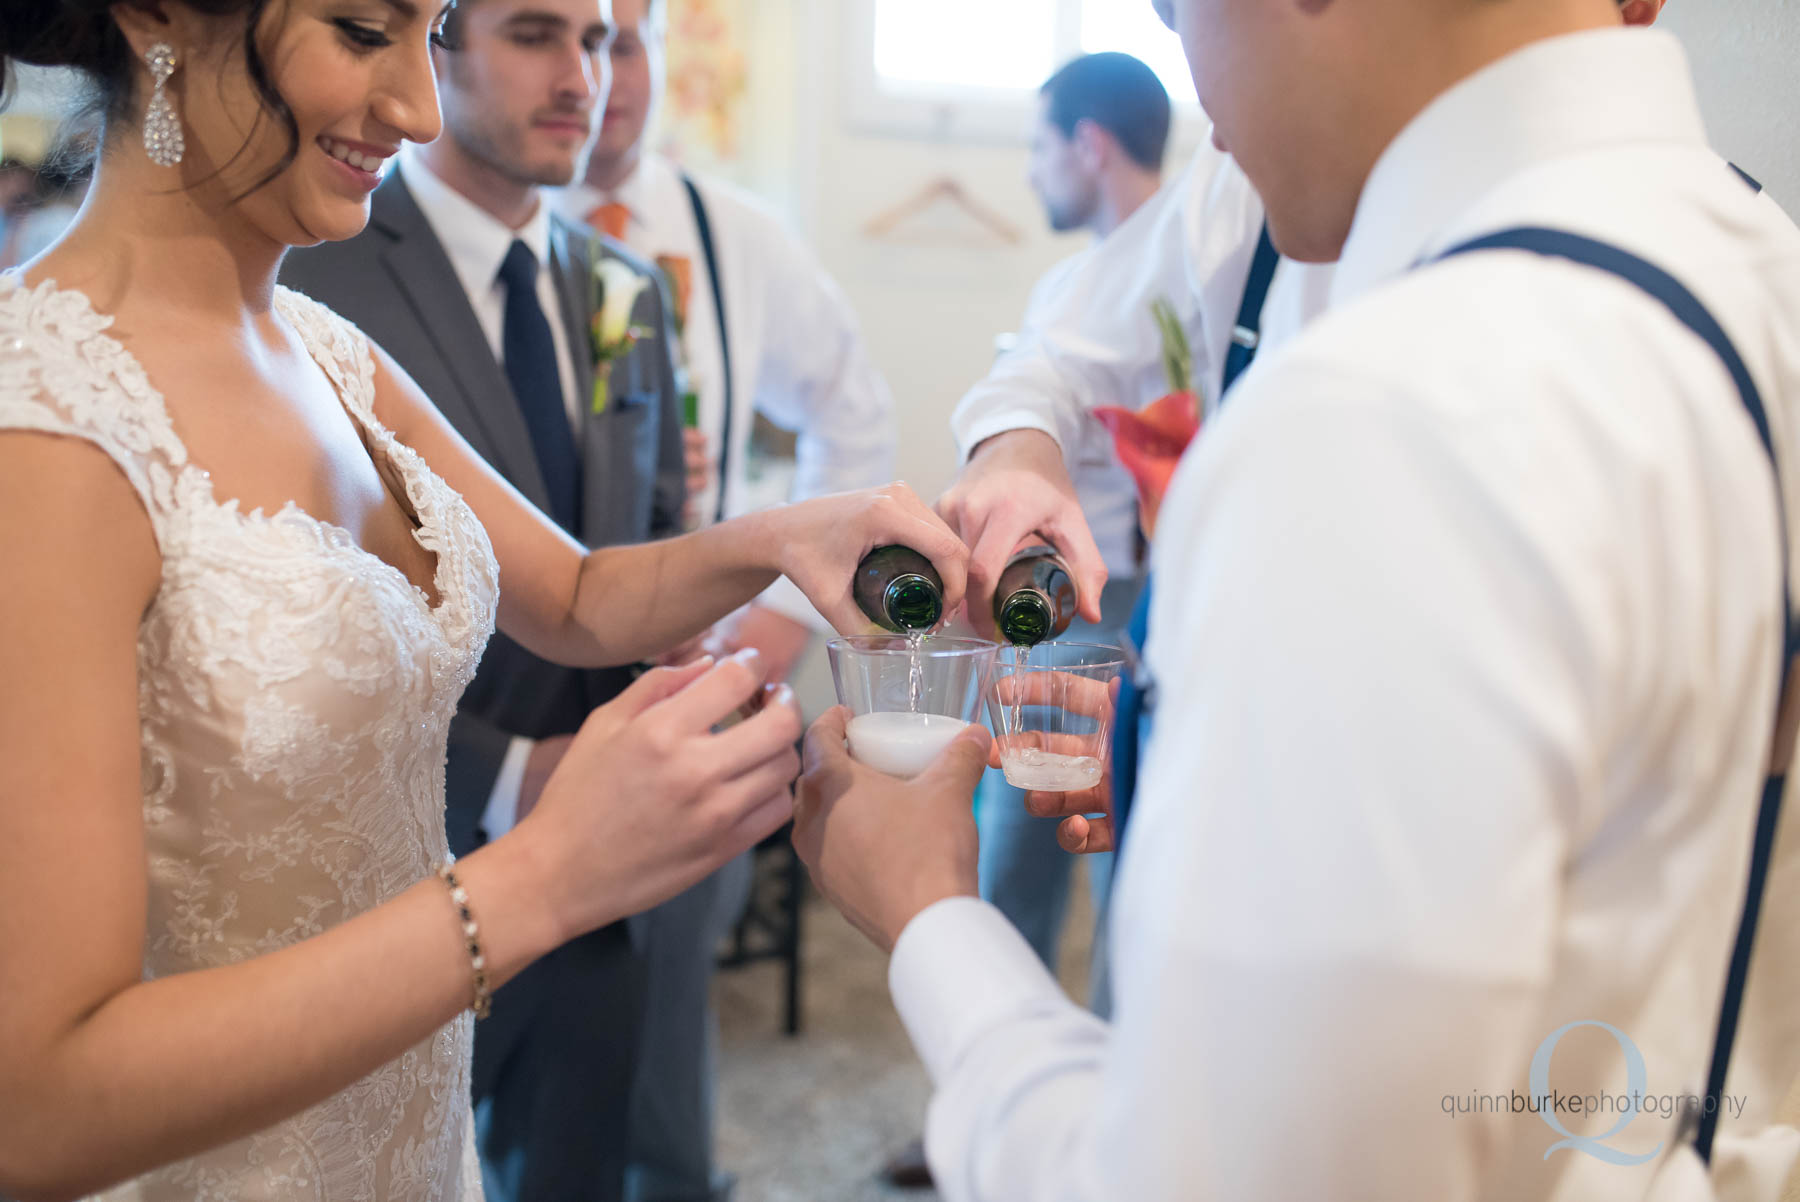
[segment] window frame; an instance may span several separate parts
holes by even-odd
[[[845,123],[859,133],[968,144],[1027,145],[1039,103],[1036,88],[962,86],[930,83],[896,86],[884,84],[875,66],[876,0],[844,0],[844,19]],[[1054,0],[1056,29],[1052,59],[1060,64],[1080,53],[1082,0]],[[1208,123],[1200,107],[1190,100],[1175,100],[1172,142],[1192,141]]]

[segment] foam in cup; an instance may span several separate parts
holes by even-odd
[[[851,755],[858,761],[887,774],[899,777],[912,777],[925,770],[969,723],[945,715],[892,711],[870,713],[853,717],[848,724],[847,733]]]

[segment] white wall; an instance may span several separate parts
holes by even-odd
[[[929,499],[946,487],[956,467],[947,418],[964,391],[984,374],[993,357],[994,335],[1015,328],[1031,286],[1047,267],[1084,245],[1084,238],[1052,236],[1025,181],[1026,157],[1022,139],[1018,145],[968,145],[880,135],[849,128],[844,25],[848,6],[837,0],[786,0],[799,42],[794,111],[801,189],[796,211],[823,260],[848,294],[863,322],[871,355],[895,392],[899,419],[898,474]],[[862,231],[868,220],[903,202],[940,174],[955,177],[975,198],[1005,217],[1024,237],[1016,246],[981,234],[978,227],[946,209],[925,214],[893,240],[876,241]],[[779,0],[764,0],[761,8],[781,7]]]
[[[1800,86],[1794,74],[1800,59],[1800,3],[1795,0],[1670,0],[1661,24],[1684,41],[1692,61],[1711,140],[1718,149],[1759,180],[1790,214],[1800,213]]]

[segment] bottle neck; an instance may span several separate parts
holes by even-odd
[[[1049,637],[1054,623],[1055,613],[1048,597],[1036,589],[1020,589],[1007,596],[997,610],[997,625],[1002,636],[1015,645],[1034,645]]]
[[[897,630],[928,630],[936,625],[942,614],[942,599],[938,587],[925,576],[914,573],[904,573],[893,577],[884,591],[883,606],[889,621]]]

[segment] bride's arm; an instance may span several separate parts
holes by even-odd
[[[574,666],[604,666],[651,658],[701,632],[759,594],[780,574],[787,574],[840,630],[872,629],[850,598],[855,564],[874,546],[902,542],[933,560],[944,582],[946,613],[961,601],[968,551],[950,529],[903,484],[772,508],[684,536],[652,543],[585,550],[526,500],[464,441],[398,365],[377,347],[371,347],[376,363],[376,405],[379,418],[467,500],[488,532],[501,568],[500,628],[541,657]]]
[[[142,981],[147,889],[136,665],[139,620],[157,588],[161,566],[150,525],[128,483],[100,452],[73,439],[0,431],[0,699],[0,1194],[28,1199],[74,1197],[268,1126],[331,1095],[424,1039],[471,1003],[471,961],[444,884],[428,878],[389,902],[289,948],[232,965]],[[776,827],[785,816],[798,718],[779,705],[715,737],[708,729],[760,683],[749,665],[730,661],[713,668],[653,673],[590,718],[538,807],[513,833],[460,861],[495,987],[562,940],[667,897]],[[655,778],[656,764],[685,765],[684,775]]]

